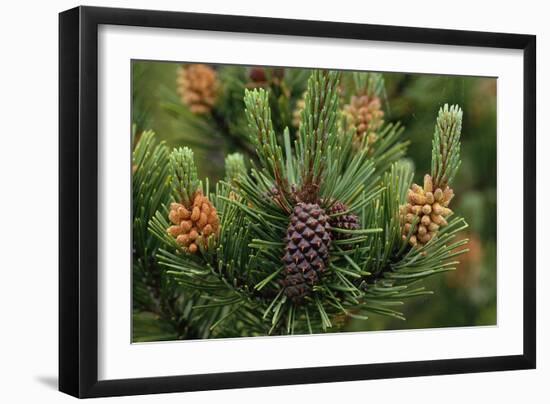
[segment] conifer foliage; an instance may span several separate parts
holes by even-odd
[[[448,208],[453,192],[450,185],[459,165],[460,137],[462,113],[457,106],[443,107],[437,119],[432,150],[432,172],[426,175],[423,187],[412,185],[413,174],[411,165],[402,160],[407,146],[401,125],[384,122],[382,109],[383,80],[381,75],[356,72],[350,81],[342,80],[340,72],[317,70],[311,71],[305,92],[300,88],[299,123],[292,125],[292,113],[287,113],[288,125],[281,126],[281,111],[292,111],[293,103],[284,102],[286,71],[254,69],[248,78],[256,85],[243,88],[242,120],[243,150],[226,156],[226,178],[213,184],[198,175],[191,148],[177,148],[171,151],[163,144],[156,144],[152,132],[144,132],[134,148],[134,263],[134,295],[147,309],[171,320],[174,338],[196,338],[294,334],[340,331],[347,317],[366,321],[373,314],[405,319],[398,308],[406,299],[432,293],[423,287],[421,281],[428,276],[453,269],[467,241],[456,237],[467,225]],[[273,103],[273,87],[279,91],[280,102]],[[349,121],[351,112],[357,112],[359,121]],[[277,123],[271,118],[275,107],[277,111]]]
[[[446,104],[439,112],[435,128],[435,133],[433,141],[432,160],[432,174],[425,174],[423,187],[413,184],[407,195],[407,204],[401,207],[403,225],[403,238],[413,246],[420,246],[429,242],[436,234],[440,228],[448,225],[446,218],[450,216],[453,212],[449,209],[449,205],[454,196],[454,191],[449,185],[456,173],[460,165],[459,155],[462,112],[457,106],[450,107]]]

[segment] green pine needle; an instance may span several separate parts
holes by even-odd
[[[170,164],[172,175],[172,186],[174,194],[179,202],[181,202],[188,206],[192,205],[195,193],[200,190],[200,181],[198,180],[197,171],[194,161],[193,151],[187,147],[183,147],[181,148],[174,149],[170,155]]]
[[[246,168],[244,160],[244,156],[240,153],[233,153],[228,155],[225,159],[225,163],[226,179],[227,182],[232,183],[237,180],[238,180],[241,175],[246,175]]]
[[[453,179],[461,163],[460,158],[460,139],[463,113],[460,107],[456,104],[449,107],[446,103],[439,111],[436,123],[432,146],[432,167],[431,171],[435,187],[445,188]]]

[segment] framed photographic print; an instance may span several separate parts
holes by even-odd
[[[535,36],[527,35],[460,31],[156,11],[80,7],[60,13],[60,391],[79,397],[94,397],[535,368]]]

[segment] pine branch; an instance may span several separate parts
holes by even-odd
[[[305,105],[301,115],[302,123],[299,130],[299,134],[296,146],[296,153],[300,161],[301,181],[301,199],[305,201],[315,201],[326,166],[326,153],[330,144],[337,135],[335,128],[336,121],[338,114],[339,99],[337,90],[340,74],[336,72],[315,70],[308,81],[308,87],[305,97]]]
[[[246,108],[245,112],[247,117],[250,130],[250,136],[251,140],[255,146],[257,154],[266,174],[272,177],[280,192],[290,194],[290,187],[287,179],[282,148],[279,146],[271,118],[271,111],[269,105],[269,94],[263,89],[255,89],[252,91],[246,90],[244,100]]]
[[[200,328],[200,323],[190,315],[189,306],[193,302],[192,293],[182,293],[169,275],[159,267],[155,256],[164,243],[152,234],[148,229],[149,221],[161,207],[170,200],[171,196],[169,156],[168,149],[164,143],[157,143],[153,131],[144,131],[137,142],[133,154],[132,180],[133,186],[133,290],[134,306],[146,313],[154,313],[155,317],[147,319],[145,326],[157,329],[156,340],[166,339],[203,337],[207,335]],[[134,330],[134,341],[143,341],[148,339],[140,333],[139,323],[143,316],[135,315],[137,324]]]
[[[342,328],[347,318],[366,319],[371,313],[403,319],[399,308],[405,299],[431,293],[416,284],[429,276],[452,269],[465,240],[455,241],[456,236],[467,224],[457,217],[433,239],[418,248],[410,248],[402,238],[399,206],[403,204],[412,179],[411,165],[397,161],[404,153],[406,144],[398,142],[402,129],[397,125],[390,124],[383,128],[376,148],[371,152],[367,149],[353,150],[352,131],[341,130],[336,124],[339,114],[338,73],[314,70],[309,80],[298,138],[293,143],[288,129],[277,137],[271,116],[270,93],[262,89],[246,90],[244,100],[251,142],[257,151],[258,162],[247,172],[242,155],[229,155],[226,160],[226,180],[216,183],[216,191],[208,196],[218,211],[220,226],[216,238],[209,238],[207,246],[195,252],[184,249],[167,230],[180,221],[171,219],[166,205],[159,208],[149,223],[149,231],[161,246],[155,257],[184,296],[194,290],[192,311],[203,334],[217,337],[326,332]],[[315,232],[332,237],[324,269],[302,300],[295,300],[286,290],[287,261],[282,260],[288,240],[287,229],[299,201],[312,201],[311,206],[298,209],[295,219],[304,223],[315,215],[325,224],[336,216],[353,215],[354,227],[316,227]],[[170,154],[172,195],[188,206],[197,190],[202,189],[190,149],[180,148]],[[450,180],[458,167],[455,163],[457,142],[446,124],[448,118],[442,117],[434,139],[438,151],[450,149],[444,163],[434,165]],[[370,92],[382,91],[378,81],[366,79],[362,84]],[[338,211],[329,211],[337,202],[346,205]]]

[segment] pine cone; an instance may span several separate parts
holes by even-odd
[[[348,123],[356,128],[356,132],[354,142],[356,146],[361,145],[366,136],[366,146],[371,146],[378,138],[377,132],[383,124],[383,119],[384,113],[381,107],[380,97],[363,95],[361,96],[351,96],[350,104],[344,105],[344,110]]]
[[[172,203],[170,207],[169,218],[172,224],[166,231],[175,238],[177,243],[186,249],[189,253],[193,254],[197,252],[199,245],[206,249],[208,244],[209,237],[216,237],[218,233],[220,224],[216,209],[207,198],[201,192],[197,192],[194,197],[192,206],[187,207],[179,203]]]
[[[284,68],[269,68],[269,78],[268,73],[264,67],[251,67],[249,74],[249,78],[251,82],[247,86],[248,88],[263,87],[267,86],[271,84],[276,85],[280,85],[284,77],[285,72]]]
[[[267,85],[267,79],[266,75],[265,68],[261,67],[254,67],[250,69],[249,77],[253,84],[254,83],[259,86],[263,86]]]
[[[327,270],[329,255],[329,249],[331,242],[331,227],[326,213],[318,204],[300,202],[295,207],[290,217],[290,221],[287,230],[285,253],[282,259],[285,265],[286,276],[282,283],[287,297],[297,303],[310,293],[312,286],[318,283],[320,275]]]
[[[432,177],[427,174],[424,178],[424,187],[413,184],[407,195],[407,204],[401,207],[402,232],[404,241],[406,239],[416,218],[419,217],[419,220],[414,227],[409,242],[412,246],[422,246],[431,240],[436,234],[440,227],[444,227],[448,224],[445,218],[453,212],[448,207],[451,200],[454,196],[453,190],[447,186],[443,190],[439,188],[434,189]]]
[[[356,230],[360,228],[360,224],[358,216],[352,213],[342,214],[341,213],[348,211],[348,207],[344,204],[340,202],[337,202],[332,205],[328,211],[330,217],[329,221],[332,228],[344,229],[349,230]],[[352,238],[353,235],[344,233],[337,232],[333,232],[333,238],[336,240],[342,240]]]
[[[216,101],[218,89],[218,83],[216,71],[212,68],[203,64],[190,64],[182,66],[178,69],[177,84],[177,91],[181,99],[183,104],[187,105],[191,111],[196,114],[204,114],[211,111]]]

